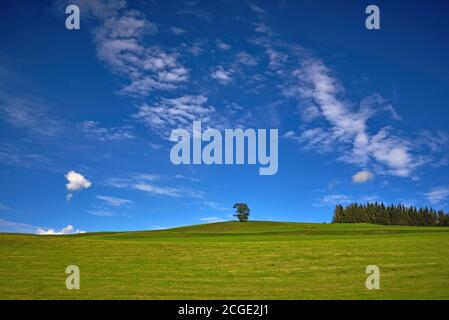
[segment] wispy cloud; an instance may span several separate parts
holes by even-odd
[[[11,233],[36,233],[39,228],[35,226],[28,224],[16,222],[5,220],[0,218],[0,232]]]
[[[264,14],[266,13],[264,9],[263,9],[259,6],[251,2],[247,1],[247,3],[250,9],[254,12],[258,14]]]
[[[253,56],[244,51],[241,51],[237,53],[235,57],[235,63],[238,65],[251,66],[255,66],[258,64],[258,60]]]
[[[217,47],[221,50],[225,50],[225,51],[230,49],[231,47],[231,45],[227,43],[220,39],[217,39],[216,43]]]
[[[181,15],[190,15],[195,17],[198,19],[208,22],[212,20],[213,16],[210,12],[204,9],[189,7],[191,8],[179,9],[177,13]]]
[[[93,216],[104,217],[113,217],[117,215],[117,214],[108,210],[96,209],[90,209],[86,211]]]
[[[201,204],[204,205],[206,207],[216,211],[231,211],[232,209],[224,207],[223,205],[217,202],[211,201],[206,201]]]
[[[319,59],[309,58],[302,62],[301,68],[296,69],[293,73],[297,81],[296,87],[290,88],[286,91],[286,95],[292,95],[303,101],[318,108],[321,118],[327,121],[328,127],[311,127],[311,125],[298,136],[297,140],[306,144],[308,148],[326,152],[335,150],[341,153],[340,160],[361,166],[366,166],[371,163],[385,173],[403,177],[410,176],[414,170],[425,162],[426,158],[413,152],[413,145],[411,141],[395,132],[391,126],[387,126],[381,129],[376,133],[370,135],[367,121],[380,110],[388,110],[395,119],[399,118],[391,105],[387,104],[383,98],[377,94],[368,97],[363,100],[358,111],[354,111],[350,102],[344,98],[344,89],[338,80],[332,75],[330,70]]]
[[[182,191],[180,189],[169,187],[160,187],[156,186],[146,183],[137,183],[132,186],[134,189],[150,193],[156,195],[160,195],[172,197],[179,197],[182,195]]]
[[[157,25],[147,20],[143,14],[135,10],[126,10],[126,2],[122,0],[121,5],[111,5],[107,10],[102,6],[96,7],[94,3],[82,3],[85,8],[92,13],[100,25],[95,29],[94,34],[98,58],[106,64],[112,71],[125,77],[130,82],[121,89],[122,93],[137,96],[148,96],[153,90],[173,90],[181,83],[187,81],[189,76],[189,70],[180,63],[176,53],[167,51],[160,47],[154,46],[146,46],[143,40],[144,35],[158,33]],[[178,34],[181,29],[175,29]]]
[[[84,121],[77,124],[78,129],[85,135],[91,139],[95,139],[101,141],[113,141],[130,140],[135,138],[135,135],[131,132],[131,128],[128,126],[107,128],[105,127],[101,127],[99,123],[95,121]]]
[[[0,203],[0,211],[12,211],[14,210],[4,204],[2,203]]]
[[[97,195],[96,198],[103,201],[103,202],[114,207],[120,207],[132,204],[133,202],[130,200],[116,197],[103,195]]]
[[[178,174],[174,176],[175,178],[185,180],[196,182],[197,182],[201,181],[197,178],[189,177],[182,175]]]
[[[445,187],[437,187],[424,194],[429,202],[434,205],[437,205],[442,204],[449,199],[449,188]]]
[[[0,218],[0,232],[15,233],[27,233],[45,235],[57,235],[70,234],[83,233],[86,232],[81,230],[75,229],[73,225],[68,225],[58,230],[55,229],[36,226],[29,224],[16,222],[5,220]]]
[[[148,193],[153,195],[160,196],[165,196],[174,198],[183,197],[201,198],[204,194],[201,192],[182,187],[173,187],[165,185],[161,185],[161,180],[168,180],[160,175],[155,175],[139,173],[140,174],[133,174],[126,178],[109,178],[103,183],[104,185],[116,188],[124,188],[132,190],[136,190]]]
[[[186,30],[182,28],[174,26],[170,27],[169,29],[173,34],[177,35],[181,35],[187,32],[186,31]]]
[[[344,205],[353,202],[353,201],[350,196],[342,194],[335,194],[331,195],[326,195],[320,198],[320,199],[313,205],[318,207],[321,206],[334,206],[338,204]]]
[[[2,119],[12,126],[16,128],[27,130],[33,137],[37,136],[41,138],[52,137],[61,132],[62,127],[60,122],[51,116],[44,102],[36,98],[28,97],[10,96],[0,95],[0,115]]]
[[[44,155],[39,153],[27,152],[20,147],[13,146],[13,145],[6,144],[4,145],[0,145],[0,161],[6,164],[28,169],[42,167],[51,167],[53,161]]]
[[[135,119],[142,122],[147,126],[167,139],[172,129],[181,128],[188,128],[192,126],[192,122],[196,120],[200,120],[207,124],[216,108],[207,105],[208,98],[202,95],[193,96],[191,95],[187,95],[181,97],[168,99],[164,98],[154,105],[143,104],[138,108],[138,112],[131,116]]]

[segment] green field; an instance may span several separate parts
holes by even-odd
[[[415,227],[381,226],[365,224],[317,224],[262,222],[228,222],[186,227],[167,230],[117,233],[98,233],[64,236],[48,236],[0,234],[0,299],[449,299],[449,228],[437,227]],[[81,290],[67,290],[65,286],[65,267],[73,264],[79,266],[81,273]],[[381,272],[381,290],[369,290],[365,289],[366,265],[378,265]]]

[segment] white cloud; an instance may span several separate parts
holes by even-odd
[[[352,176],[352,181],[355,183],[364,183],[369,181],[373,179],[374,177],[373,173],[369,171],[365,170],[363,170],[356,173],[356,174]]]
[[[52,167],[52,160],[41,154],[24,152],[23,148],[12,145],[7,144],[5,145],[0,145],[0,161],[9,165],[13,165],[18,167],[27,168],[33,168]]]
[[[213,17],[213,15],[209,12],[203,9],[195,8],[189,8],[185,9],[182,9],[177,12],[178,14],[187,15],[191,15],[199,19],[206,21],[210,21]]]
[[[392,107],[380,95],[375,94],[362,100],[359,111],[354,111],[351,103],[344,98],[344,89],[337,79],[331,75],[331,71],[318,59],[309,58],[304,60],[300,68],[292,72],[297,81],[298,85],[287,90],[288,96],[296,96],[308,106],[314,106],[318,108],[320,117],[324,118],[330,126],[325,128],[321,126],[305,128],[297,140],[306,144],[308,148],[325,152],[336,150],[341,153],[340,160],[361,166],[365,166],[372,163],[380,172],[405,177],[410,176],[414,170],[425,162],[426,158],[414,154],[412,141],[393,132],[393,128],[388,126],[380,129],[376,134],[370,134],[368,126],[368,120],[380,111],[385,110],[391,113],[393,118],[400,119]]]
[[[128,178],[109,178],[103,183],[104,185],[116,188],[125,188],[125,189],[142,191],[152,195],[169,197],[174,198],[184,197],[197,198],[203,198],[203,192],[190,189],[179,186],[179,181],[177,182],[177,186],[173,187],[165,185],[161,185],[161,182],[156,184],[156,181],[163,180],[164,176],[139,173],[137,174],[133,174]],[[190,179],[179,175],[172,177],[178,179]]]
[[[234,73],[230,70],[226,70],[222,67],[221,66],[216,69],[217,70],[212,71],[211,76],[212,78],[216,80],[221,84],[226,85],[232,82],[233,81],[232,77],[232,73]]]
[[[72,197],[72,192],[80,190],[89,188],[92,184],[91,182],[82,175],[74,171],[69,171],[65,176],[68,182],[66,185],[66,187],[69,192],[66,197],[66,201],[70,201]]]
[[[255,32],[264,34],[268,35],[272,35],[274,34],[272,30],[266,24],[262,22],[257,22],[255,23],[254,24],[255,28]]]
[[[447,149],[449,142],[449,136],[447,132],[442,131],[438,131],[438,132],[434,134],[427,130],[422,130],[419,135],[418,140],[419,143],[425,145],[433,152],[439,152],[443,151],[443,152]]]
[[[258,14],[265,14],[265,10],[261,8],[261,7],[249,2],[248,1],[248,5],[250,9],[254,12]]]
[[[222,205],[219,203],[211,201],[206,201],[202,203],[205,206],[213,210],[222,211],[229,211],[233,209],[227,208],[226,208]]]
[[[186,180],[194,182],[198,182],[201,181],[197,178],[189,177],[182,175],[178,174],[174,176],[175,178],[180,179]]]
[[[446,201],[449,197],[449,188],[445,187],[436,187],[438,188],[434,188],[430,191],[424,194],[429,202],[433,204],[440,204]]]
[[[139,173],[138,173],[136,174],[133,175],[133,176],[136,180],[149,181],[154,181],[161,180],[162,178],[162,176],[158,174]]]
[[[137,120],[142,121],[145,125],[158,133],[163,137],[168,138],[171,130],[175,128],[191,128],[193,121],[200,120],[206,123],[210,120],[210,117],[215,111],[214,107],[206,105],[208,98],[202,95],[196,96],[188,95],[183,97],[169,99],[163,98],[156,104],[152,106],[145,104],[141,105],[138,110],[132,117]]]
[[[53,235],[72,234],[85,233],[85,231],[75,229],[73,225],[68,225],[59,230],[55,230],[55,229],[36,226],[24,223],[14,222],[6,220],[0,218],[0,232],[17,233],[26,233],[46,235]]]
[[[32,137],[38,136],[42,138],[48,137],[52,137],[58,134],[62,129],[60,122],[50,116],[48,109],[44,104],[44,102],[38,99],[29,97],[13,97],[0,95],[0,117],[4,119],[8,124],[17,128],[28,130],[34,136]]]
[[[257,64],[258,63],[256,58],[246,52],[242,51],[238,53],[237,52],[235,59],[236,59],[236,63],[247,66],[256,66]]]
[[[179,63],[176,53],[170,53],[157,46],[146,47],[142,38],[146,34],[153,34],[157,32],[156,25],[147,20],[142,14],[134,10],[123,10],[120,6],[119,9],[112,10],[112,14],[105,16],[99,16],[101,25],[95,30],[95,42],[97,46],[97,55],[100,60],[104,62],[110,67],[112,71],[121,75],[128,79],[129,84],[122,88],[122,92],[134,96],[146,96],[155,90],[171,90],[176,89],[179,83],[187,81],[189,76],[189,70]],[[179,33],[181,29],[177,28],[170,31]]]
[[[273,71],[281,72],[281,69],[283,69],[288,59],[287,55],[278,51],[277,51],[270,47],[268,47],[265,51],[269,59],[269,63],[268,68]]]
[[[353,201],[349,196],[342,194],[335,194],[333,195],[326,195],[319,199],[318,203],[315,203],[314,206],[334,206],[338,204],[342,205],[351,203]]]
[[[217,47],[221,50],[225,50],[225,51],[230,49],[231,47],[230,45],[224,42],[220,39],[219,38],[216,42]]]
[[[13,209],[11,209],[11,208],[7,206],[2,203],[0,203],[0,211],[13,211]]]
[[[53,229],[45,229],[39,228],[36,230],[36,234],[43,235],[59,235],[76,234],[85,233],[85,231],[79,230],[74,228],[73,225],[66,225],[68,226],[64,227],[58,231],[57,231]]]
[[[107,217],[116,216],[116,214],[107,210],[95,209],[94,209],[87,210],[88,213],[95,216],[102,217]]]
[[[130,131],[130,127],[117,127],[109,128],[101,127],[98,122],[92,121],[84,121],[77,124],[78,129],[86,135],[87,137],[101,141],[111,141],[130,140],[135,138],[134,134]]]
[[[169,29],[173,34],[177,35],[181,35],[187,32],[186,31],[185,29],[174,26],[173,26]]]
[[[180,189],[168,187],[160,187],[156,186],[146,183],[137,183],[132,186],[134,189],[138,190],[143,191],[157,195],[160,195],[172,197],[179,197],[182,195],[182,191]]]
[[[11,233],[36,233],[36,231],[39,227],[34,226],[29,224],[22,223],[10,221],[0,218],[0,232]]]
[[[131,200],[115,197],[103,195],[97,195],[96,198],[101,200],[110,205],[114,207],[119,207],[132,204],[132,202]]]

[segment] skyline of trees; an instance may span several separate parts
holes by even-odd
[[[333,215],[332,223],[368,223],[384,225],[422,226],[449,226],[449,213],[446,213],[442,210],[436,210],[432,208],[425,207],[419,209],[413,206],[408,207],[402,204],[396,205],[391,205],[387,206],[383,203],[376,202],[364,204],[354,203],[350,204],[345,207],[339,204],[335,208]]]

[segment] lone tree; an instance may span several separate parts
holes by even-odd
[[[233,215],[238,218],[240,222],[247,222],[250,214],[250,210],[247,204],[245,203],[238,203],[234,204],[233,208],[236,209],[236,213]]]

